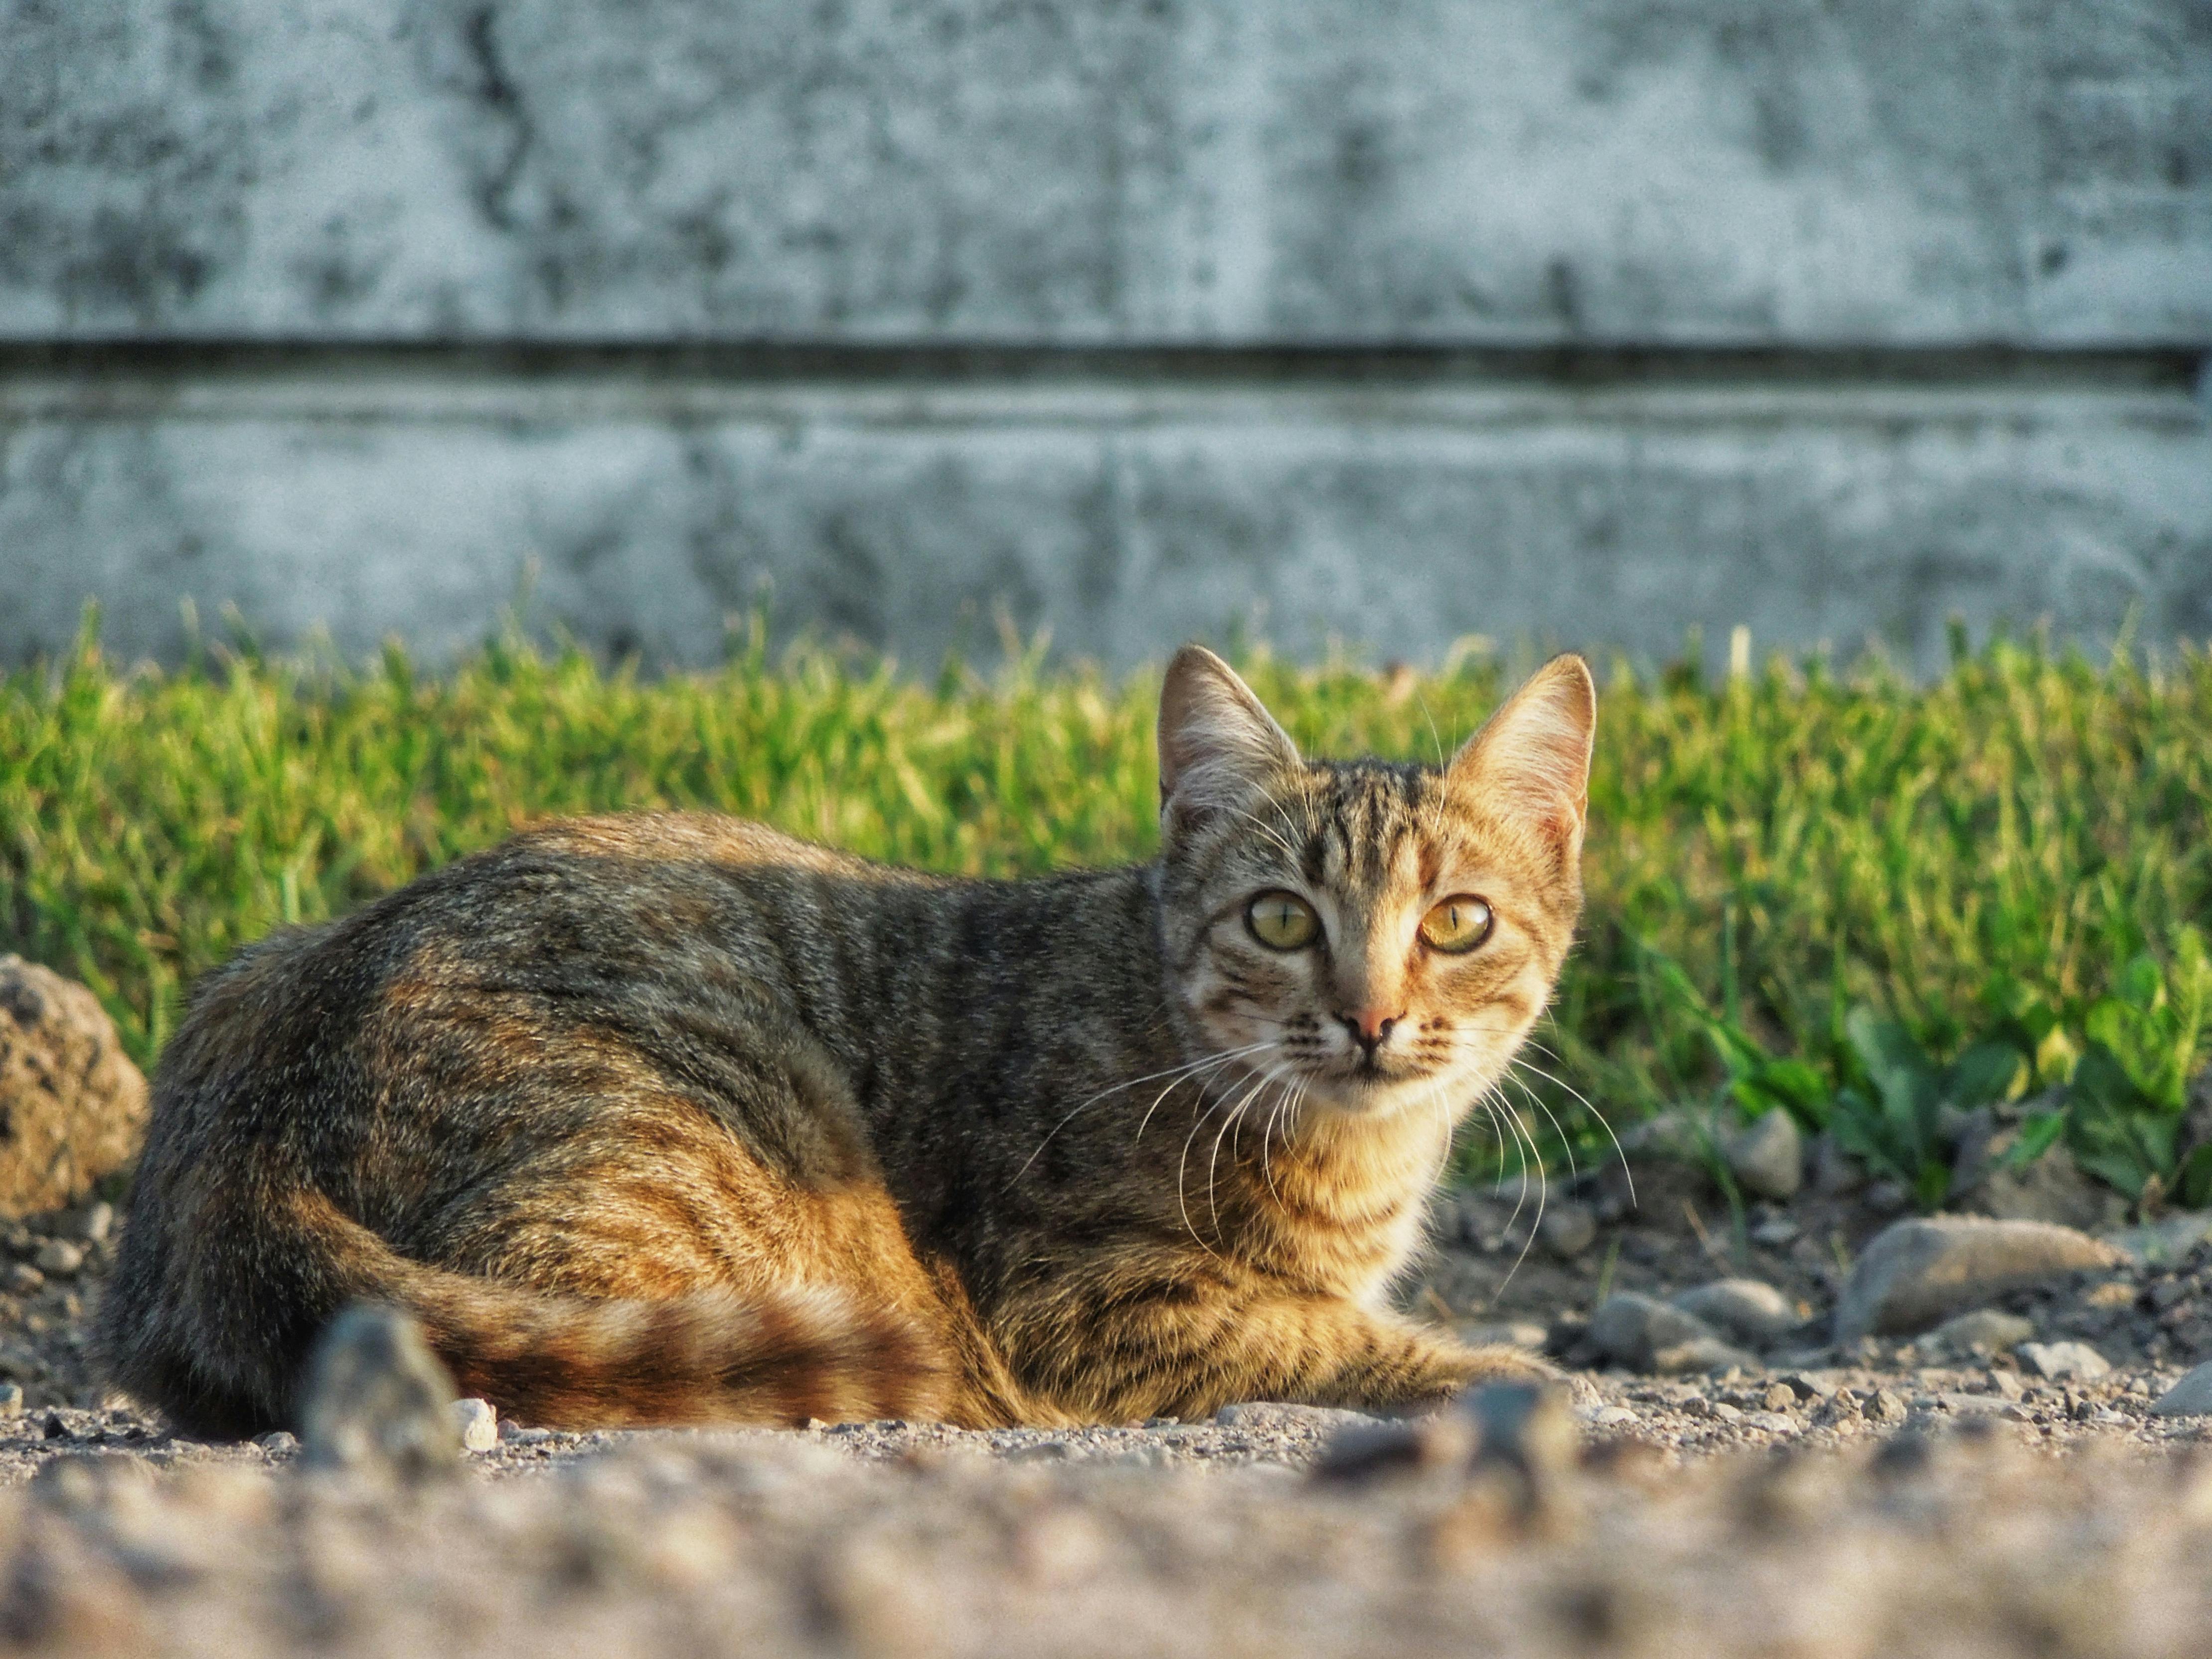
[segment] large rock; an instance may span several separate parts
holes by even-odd
[[[2079,1271],[2117,1267],[2129,1260],[2122,1250],[2074,1230],[2040,1222],[1945,1216],[1894,1223],[1870,1242],[1854,1267],[1835,1313],[1835,1340],[1844,1345],[1870,1334],[1913,1334],[1929,1329],[1954,1314],[1984,1304],[2012,1290]]]
[[[141,1146],[148,1110],[146,1080],[123,1051],[112,1022],[88,988],[10,954],[0,957],[0,1213],[12,1218],[76,1203],[101,1178],[130,1164]]]

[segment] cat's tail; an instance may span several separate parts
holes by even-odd
[[[258,1218],[253,1261],[228,1258],[249,1271],[210,1284],[204,1248],[184,1282],[161,1285],[158,1298],[135,1293],[130,1273],[119,1271],[103,1316],[103,1344],[115,1381],[197,1431],[237,1434],[295,1423],[307,1350],[329,1319],[353,1302],[384,1303],[413,1316],[463,1395],[482,1396],[517,1422],[560,1428],[699,1424],[762,1425],[945,1416],[957,1384],[941,1344],[913,1317],[823,1288],[796,1286],[756,1296],[702,1292],[661,1300],[600,1300],[540,1292],[525,1285],[412,1262],[316,1193],[279,1200],[285,1216]]]

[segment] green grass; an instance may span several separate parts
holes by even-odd
[[[756,635],[719,672],[659,678],[603,672],[586,658],[499,643],[447,674],[420,674],[398,653],[356,671],[232,659],[177,674],[118,671],[87,644],[66,665],[0,678],[0,944],[89,981],[143,1062],[157,1054],[193,976],[279,922],[329,917],[540,815],[692,804],[744,814],[866,854],[948,870],[1006,874],[1146,857],[1155,846],[1152,681],[1018,665],[988,681],[955,665],[927,684],[809,650],[771,657]],[[1923,686],[1873,665],[1845,673],[1778,662],[1750,678],[1708,685],[1685,671],[1640,682],[1616,665],[1605,680],[1588,854],[1589,923],[1559,1000],[1540,1093],[1580,1143],[1595,1133],[1565,1084],[1602,1104],[1615,1124],[1724,1084],[1716,1018],[1767,1053],[1802,1060],[1828,1090],[1855,1076],[1845,1016],[1857,1004],[1893,1017],[1932,1055],[1945,1060],[2025,1000],[2080,1032],[2142,959],[2162,971],[2188,952],[2212,890],[2212,659],[2189,652],[2154,672],[1998,641]],[[1503,688],[1487,660],[1413,681],[1342,664],[1304,669],[1260,657],[1243,666],[1304,749],[1432,757],[1474,727]]]

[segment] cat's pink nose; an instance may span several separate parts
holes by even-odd
[[[1402,1013],[1385,1014],[1380,1007],[1370,1006],[1348,1014],[1340,1013],[1337,1016],[1362,1048],[1371,1054],[1386,1040]]]

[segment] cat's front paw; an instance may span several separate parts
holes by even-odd
[[[1462,1375],[1454,1394],[1490,1383],[1524,1383],[1553,1387],[1565,1390],[1573,1404],[1595,1404],[1600,1397],[1594,1383],[1587,1376],[1564,1370],[1522,1349],[1503,1345],[1492,1345],[1462,1352]]]

